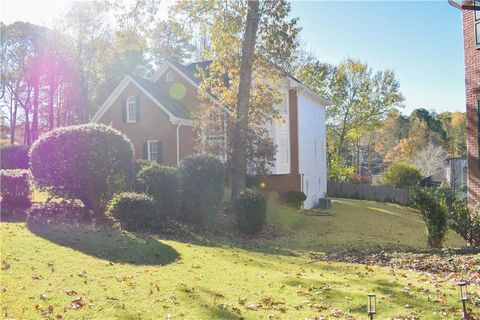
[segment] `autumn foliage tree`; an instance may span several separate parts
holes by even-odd
[[[297,25],[297,19],[289,19],[290,5],[286,0],[266,1],[237,1],[221,2],[211,0],[207,1],[179,1],[175,7],[177,16],[191,22],[185,26],[194,32],[200,30],[208,31],[211,46],[204,48],[203,57],[212,61],[208,68],[198,72],[202,79],[199,91],[199,96],[203,102],[201,109],[197,117],[197,124],[202,130],[211,127],[211,117],[204,116],[219,113],[217,119],[230,119],[225,121],[227,129],[232,134],[226,145],[232,175],[232,200],[245,188],[245,179],[247,167],[247,147],[250,133],[262,138],[261,140],[268,143],[263,125],[269,121],[279,121],[277,106],[281,103],[280,82],[285,75],[282,67],[287,64],[297,45],[296,37],[300,29]],[[230,111],[218,110],[218,104],[226,106]],[[217,103],[211,99],[213,94]]]

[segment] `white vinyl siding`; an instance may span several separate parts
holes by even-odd
[[[278,107],[279,112],[282,119],[266,125],[269,134],[277,148],[274,165],[270,169],[272,175],[289,174],[291,173],[291,161],[290,138],[290,127],[289,108],[288,90],[285,88],[283,93],[284,99],[282,103]]]
[[[326,151],[325,107],[317,101],[305,93],[299,92],[298,99],[298,123],[299,145],[299,169],[302,179],[301,183],[302,191],[308,196],[304,203],[304,207],[308,209],[314,206],[318,203],[318,199],[325,196],[327,191],[327,174]]]

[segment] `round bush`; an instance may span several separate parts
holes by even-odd
[[[20,209],[24,209],[29,207],[31,203],[30,198],[31,193],[29,181],[29,174],[27,170],[19,169],[14,170],[0,170],[0,194],[2,198],[1,202],[2,208]]]
[[[8,146],[0,148],[0,169],[29,169],[29,160],[28,156],[29,146]]]
[[[242,232],[248,234],[255,234],[262,230],[266,221],[266,216],[267,202],[265,198],[258,190],[248,188],[241,192],[238,198],[234,203],[233,208],[237,228]]]
[[[303,203],[307,198],[306,194],[301,191],[291,190],[292,191],[288,191],[286,195],[286,201],[289,205],[294,207],[298,209],[300,209]]]
[[[208,155],[200,154],[194,154],[183,159],[178,169],[179,183],[181,194],[182,209],[187,218],[195,222],[203,222],[210,217],[214,216],[223,199],[225,184],[225,167],[219,159]]]
[[[166,166],[162,166],[157,163],[152,162],[141,169],[137,176],[137,190],[153,197],[156,202],[158,210],[165,215],[176,215],[178,204],[178,182],[176,170],[174,168]]]
[[[385,171],[383,175],[381,183],[390,186],[394,188],[405,188],[414,186],[419,184],[422,177],[418,168],[411,164],[404,162],[397,162],[390,165]]]
[[[153,198],[147,196],[149,195],[130,192],[125,192],[114,195],[108,204],[107,209],[107,215],[119,223],[123,229],[131,231],[154,230],[158,227],[161,222],[157,214]]]
[[[55,129],[43,135],[32,145],[30,152],[31,172],[38,187],[49,192],[55,196],[66,199],[80,199],[87,208],[92,210],[98,215],[103,214],[106,204],[114,194],[125,190],[131,184],[133,172],[133,148],[131,142],[120,132],[108,126],[97,124],[88,124]]]

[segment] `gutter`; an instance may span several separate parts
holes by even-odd
[[[180,147],[179,138],[179,128],[180,128],[182,124],[179,121],[176,128],[176,150],[177,156],[176,154],[177,160],[177,166],[179,166],[180,162],[180,158],[179,145]]]

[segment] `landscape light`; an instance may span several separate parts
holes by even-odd
[[[375,313],[376,315],[376,298],[375,294],[370,293],[369,295],[368,293],[368,302],[367,309],[370,319],[373,319],[374,315]]]
[[[467,282],[465,281],[460,281],[462,282],[458,282],[460,298],[460,301],[462,301],[463,309],[463,318],[466,319],[467,319],[466,301],[468,300],[467,291]]]

